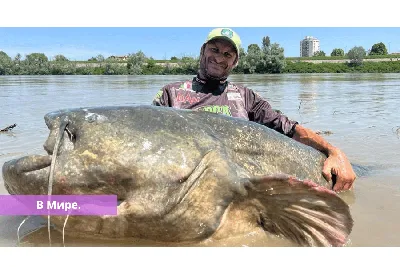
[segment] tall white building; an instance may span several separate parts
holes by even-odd
[[[317,39],[311,36],[306,36],[305,39],[301,40],[300,43],[300,57],[311,57],[313,56],[315,52],[320,51],[320,41]]]

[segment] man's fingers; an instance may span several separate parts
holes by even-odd
[[[328,165],[324,165],[324,167],[322,171],[322,173],[326,180],[329,182],[332,180],[331,167],[330,169]]]
[[[335,186],[334,184],[333,190],[337,192],[337,191],[341,191],[348,190],[352,187],[353,182],[352,181],[348,182],[350,181],[345,182],[341,180],[337,180]]]
[[[337,181],[334,187],[333,186],[333,191],[337,191],[335,192],[343,190],[344,187],[344,183],[340,181]]]
[[[353,182],[347,182],[344,186],[344,190],[349,190],[352,186]]]
[[[333,187],[332,189],[337,192],[338,191],[347,190],[351,189],[351,188],[356,176],[355,175],[350,164],[346,164],[347,160],[346,158],[342,159],[341,157],[335,156],[330,156],[325,162],[323,168],[322,173],[324,177],[328,182],[332,182]]]

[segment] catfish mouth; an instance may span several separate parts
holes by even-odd
[[[45,116],[45,120],[50,132],[49,136],[43,146],[48,155],[33,155],[11,160],[5,163],[4,164],[2,170],[5,187],[10,194],[48,194],[48,188],[50,169],[53,158],[58,156],[59,152],[60,143],[62,143],[60,152],[67,150],[73,149],[73,136],[71,132],[68,128],[69,121],[65,117],[61,119],[57,114],[49,114]],[[67,132],[69,138],[65,138],[64,132]]]
[[[2,170],[5,188],[11,194],[45,194],[47,190],[47,186],[51,163],[52,157],[50,156],[33,155],[31,156],[26,156],[18,159],[14,159],[4,163]]]
[[[12,195],[49,195],[53,194],[70,195],[76,193],[82,194],[83,192],[87,192],[101,194],[114,194],[117,189],[113,186],[108,186],[107,181],[99,180],[95,177],[87,183],[84,179],[79,181],[79,178],[61,175],[65,169],[65,158],[70,157],[69,153],[75,151],[77,139],[77,131],[75,123],[75,115],[66,114],[66,111],[59,111],[46,114],[45,119],[46,124],[50,132],[43,146],[44,150],[47,155],[31,155],[11,160],[4,163],[2,170],[5,189]],[[74,166],[72,171],[78,171]],[[118,194],[118,198],[122,197]]]

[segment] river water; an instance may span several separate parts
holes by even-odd
[[[291,74],[289,75],[232,75],[229,80],[250,87],[270,102],[273,108],[278,109],[291,118],[316,131],[321,131],[324,137],[332,144],[342,149],[351,161],[363,167],[367,172],[357,179],[353,191],[339,193],[349,205],[355,222],[348,246],[400,246],[400,79],[400,74]],[[33,154],[44,154],[43,144],[49,134],[43,118],[46,113],[64,108],[150,104],[157,91],[164,85],[170,82],[191,78],[193,76],[0,76],[0,129],[16,123],[17,125],[12,131],[0,134],[0,165],[11,159]],[[18,245],[36,246],[45,244],[47,239],[47,227],[42,228],[47,221],[32,217],[21,227],[20,231],[26,242]],[[24,217],[16,217],[0,216],[0,246],[18,246],[17,229]],[[262,246],[266,245],[285,246],[285,242],[267,242],[256,240],[249,235],[240,239],[215,245],[240,246]],[[65,244],[72,245],[134,246],[136,244],[107,243],[97,244],[94,240],[85,242]],[[0,194],[7,194],[3,184],[3,180],[0,173]],[[148,245],[139,242],[136,245]]]

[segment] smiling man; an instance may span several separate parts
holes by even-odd
[[[333,146],[314,132],[272,109],[270,104],[251,89],[231,83],[227,79],[233,68],[237,66],[240,57],[239,53],[241,45],[240,37],[232,30],[228,28],[216,28],[210,32],[200,50],[200,66],[197,75],[191,80],[178,82],[166,85],[159,91],[153,101],[153,105],[171,107],[183,109],[202,110],[240,118],[256,122],[273,129],[295,140],[312,147],[324,153],[327,157],[323,170],[324,176],[329,182],[333,177],[337,177],[333,190],[338,191],[350,189],[355,180],[356,176],[345,154],[339,149]]]

